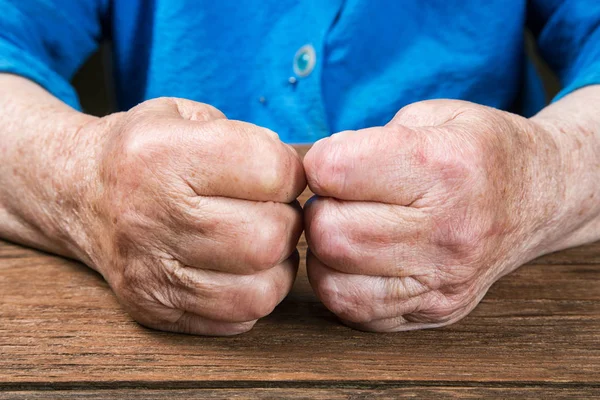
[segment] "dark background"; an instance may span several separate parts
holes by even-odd
[[[81,103],[84,111],[93,115],[102,116],[114,111],[113,91],[110,76],[110,44],[104,44],[97,53],[93,55],[74,78],[73,82],[79,94]],[[526,34],[525,38],[527,53],[534,61],[543,78],[549,100],[558,92],[560,85],[556,77],[548,67],[544,61],[540,58],[531,35]]]

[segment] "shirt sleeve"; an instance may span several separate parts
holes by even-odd
[[[97,49],[102,33],[102,22],[107,6],[107,0],[0,0],[0,72],[11,73],[25,77],[37,83],[72,107],[79,108],[78,96],[70,83],[71,79],[87,58]]]
[[[528,0],[528,25],[535,36],[542,56],[559,77],[563,87],[554,100],[558,99],[584,86],[595,84],[600,84],[600,1],[596,0]]]

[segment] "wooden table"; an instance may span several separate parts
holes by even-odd
[[[600,243],[549,255],[535,261],[496,283],[478,307],[466,318],[454,325],[440,329],[390,334],[362,333],[340,325],[312,294],[303,265],[292,293],[272,314],[260,321],[251,332],[232,338],[206,338],[152,331],[139,326],[122,310],[107,285],[99,275],[80,264],[0,241],[0,399],[75,398],[229,398],[233,397],[339,399],[425,397],[487,398],[491,397],[576,398],[600,397]],[[302,255],[307,249],[303,239],[299,247]]]

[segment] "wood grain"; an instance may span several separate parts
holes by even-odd
[[[374,396],[388,398],[445,396],[459,398],[504,397],[585,398],[600,392],[600,243],[549,255],[517,270],[495,284],[481,303],[468,317],[454,325],[438,329],[391,334],[363,333],[342,326],[317,300],[310,289],[303,265],[291,294],[270,316],[260,321],[251,332],[233,338],[207,338],[152,331],[139,326],[123,311],[101,277],[81,264],[5,242],[0,242],[0,391],[0,398],[39,398],[52,388],[51,397],[74,398],[100,398],[114,393],[120,397],[143,398],[176,396],[213,398],[238,396],[243,399],[248,388],[258,398],[366,398]],[[303,255],[307,249],[303,240],[298,248]]]
[[[30,400],[53,398],[58,399],[132,399],[237,399],[241,400],[250,399],[286,399],[301,400],[305,399],[314,400],[353,400],[377,398],[383,400],[410,398],[441,399],[487,399],[494,398],[535,399],[584,399],[600,398],[597,389],[593,388],[512,388],[427,387],[417,386],[408,388],[376,389],[352,389],[348,388],[330,389],[297,388],[293,389],[282,388],[266,389],[206,389],[160,390],[136,389],[108,390],[32,391],[8,392],[0,393],[0,400],[6,399],[17,400],[25,399]]]
[[[252,332],[233,338],[206,338],[151,331],[136,324],[121,309],[101,277],[80,264],[2,242],[2,254],[18,252],[20,257],[3,259],[0,265],[0,321],[0,387],[10,388],[19,382],[26,385],[50,382],[109,382],[118,386],[120,382],[193,382],[196,387],[210,387],[217,381],[355,381],[500,382],[597,384],[600,377],[600,267],[586,265],[529,265],[500,280],[471,315],[454,325],[440,329],[392,334],[375,334],[355,331],[340,325],[312,294],[303,269],[292,292],[273,314],[258,323]]]

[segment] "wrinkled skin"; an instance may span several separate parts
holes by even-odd
[[[302,230],[301,210],[295,199],[306,186],[301,160],[294,150],[281,142],[273,132],[250,124],[229,120],[214,107],[185,100],[164,98],[146,102],[125,113],[115,114],[89,123],[80,130],[80,136],[94,135],[100,138],[92,169],[95,173],[81,203],[90,205],[79,213],[85,223],[79,246],[87,251],[83,258],[106,278],[122,304],[137,321],[146,326],[163,330],[206,335],[229,335],[247,331],[262,317],[270,313],[291,289],[298,265],[296,245]]]
[[[466,102],[443,100],[423,102],[405,107],[387,126],[342,133],[314,144],[302,163],[296,153],[267,129],[225,118],[221,112],[207,105],[179,99],[155,99],[128,111],[98,119],[72,109],[28,79],[0,73],[0,238],[82,261],[105,277],[125,308],[143,325],[163,330],[210,335],[229,335],[249,330],[257,319],[269,313],[291,288],[298,261],[295,249],[302,227],[301,211],[294,200],[306,185],[305,172],[316,197],[304,210],[310,251],[307,266],[312,285],[323,302],[350,326],[379,332],[443,326],[461,318],[473,308],[495,280],[538,255],[600,240],[600,121],[598,117],[600,85],[583,87],[551,104],[530,119]]]
[[[303,160],[309,186],[316,195],[305,207],[305,227],[310,250],[307,260],[308,275],[315,292],[325,305],[347,324],[358,329],[377,331],[395,331],[443,326],[463,318],[477,305],[493,282],[529,260],[547,251],[561,212],[560,205],[565,190],[560,175],[557,145],[551,134],[539,124],[509,113],[462,101],[439,100],[417,103],[405,107],[386,126],[340,133],[316,143]]]

